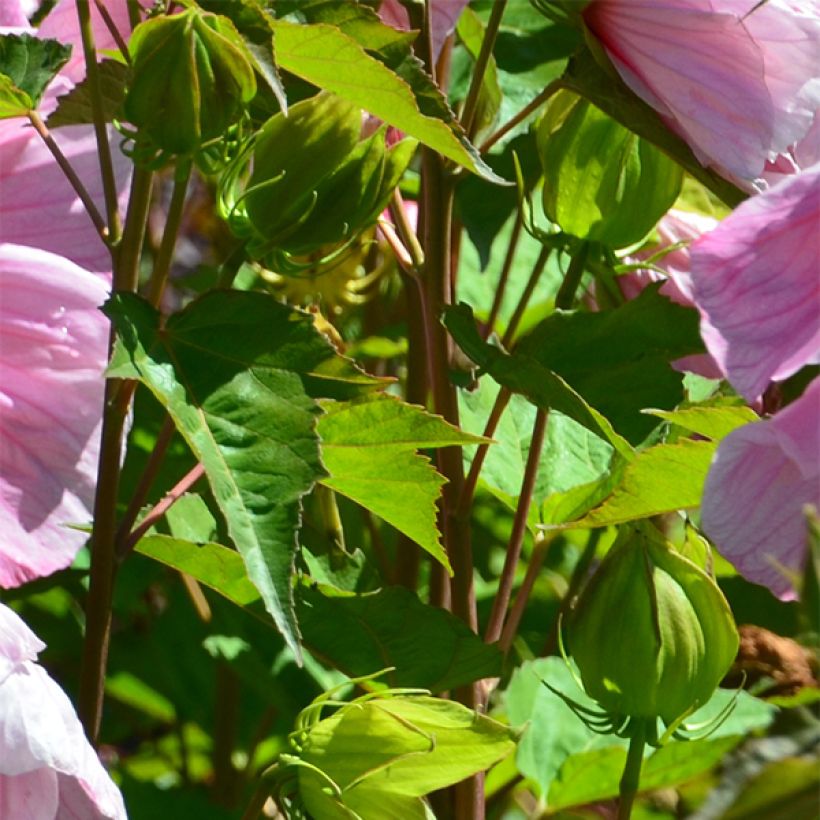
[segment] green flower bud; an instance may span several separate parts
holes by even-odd
[[[681,168],[658,149],[619,124],[589,102],[565,90],[554,97],[539,124],[537,132],[538,149],[544,171],[543,204],[545,214],[565,232],[586,240],[597,241],[616,249],[632,245],[644,238],[675,201],[680,191],[683,177]]]
[[[657,535],[646,529],[618,540],[584,589],[569,622],[567,632],[570,651],[578,667],[585,690],[608,713],[622,719],[661,720],[670,727],[709,699],[735,657],[738,645],[737,631],[727,602],[714,581],[702,569],[667,546]]]
[[[138,140],[162,152],[184,155],[194,153],[206,142],[222,136],[228,128],[239,120],[246,105],[256,94],[255,74],[240,36],[229,18],[192,7],[177,15],[155,17],[136,26],[129,47],[132,57],[133,75],[124,104],[125,118],[138,129]]]
[[[380,129],[369,138],[361,140],[362,113],[358,107],[330,93],[320,94],[291,106],[287,115],[277,114],[264,125],[253,144],[253,170],[242,192],[238,193],[243,166],[248,160],[247,154],[241,156],[220,182],[220,200],[235,232],[250,239],[248,252],[258,260],[272,253],[300,256],[348,241],[375,221],[412,157],[416,143],[405,139],[389,150],[385,144],[385,128]]]

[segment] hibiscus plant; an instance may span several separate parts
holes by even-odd
[[[0,817],[10,820],[267,817],[376,820],[571,817],[721,817],[808,816],[815,798],[820,456],[820,3],[806,0],[0,0]]]

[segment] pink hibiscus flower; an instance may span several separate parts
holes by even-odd
[[[702,505],[702,527],[719,551],[749,580],[767,587],[777,596],[786,599],[795,598],[794,580],[803,570],[806,558],[808,530],[803,506],[810,504],[820,509],[820,378],[814,380],[802,396],[770,419],[746,425],[734,431],[721,442],[706,481]]]
[[[592,0],[582,14],[589,30],[602,46],[624,82],[663,117],[669,126],[687,141],[701,162],[739,180],[750,182],[761,177],[767,161],[774,160],[807,135],[820,102],[820,15],[817,0],[772,0],[754,10],[756,0]]]
[[[756,401],[771,380],[784,379],[806,364],[820,361],[820,163],[803,172],[787,178],[767,191],[744,202],[714,230],[704,236],[691,248],[691,273],[694,299],[702,315],[701,332],[707,347],[733,386],[749,401]]]
[[[0,817],[12,820],[51,820],[58,817],[67,820],[125,820],[126,814],[121,794],[106,772],[86,738],[78,718],[66,694],[36,661],[37,655],[45,646],[12,610],[0,603]]]

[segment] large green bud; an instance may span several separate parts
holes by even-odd
[[[132,57],[133,75],[124,104],[125,118],[138,129],[137,142],[167,154],[185,155],[195,153],[208,141],[222,137],[227,129],[238,121],[256,91],[256,81],[247,50],[238,32],[228,18],[192,7],[176,15],[154,17],[137,26],[130,40],[129,49]]]
[[[388,150],[385,141],[386,128],[380,128],[368,138],[361,139],[362,113],[358,107],[331,93],[322,93],[289,107],[288,114],[276,114],[264,125],[253,144],[252,171],[241,193],[241,169],[231,168],[222,181],[220,198],[235,232],[249,239],[249,253],[259,259],[276,252],[294,256],[306,255],[348,241],[376,220],[412,157],[417,142],[406,138]],[[238,166],[248,159],[240,157]]]
[[[589,102],[568,91],[561,91],[553,98],[538,126],[537,135],[538,149],[544,171],[543,202],[545,214],[565,232],[586,240],[596,241],[614,249],[625,248],[642,240],[677,199],[682,185],[683,173],[680,167],[658,149],[621,125]]]
[[[707,702],[735,658],[738,645],[737,633],[729,606],[713,579],[696,565],[669,547],[658,535],[648,528],[621,536],[583,591],[568,624],[567,636],[570,651],[578,667],[586,693],[617,721],[629,718],[654,722],[659,716],[668,727]]]

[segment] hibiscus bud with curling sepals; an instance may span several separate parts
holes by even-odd
[[[133,77],[124,104],[125,117],[138,129],[138,139],[163,152],[183,155],[195,152],[207,141],[221,137],[228,128],[239,120],[246,105],[256,94],[256,80],[243,43],[232,22],[226,17],[190,8],[180,14],[156,17],[142,23],[134,31],[129,46],[133,61]]]
[[[645,527],[637,532],[624,531],[584,589],[568,623],[567,635],[570,651],[578,667],[585,690],[619,724],[627,719],[652,722],[659,718],[670,727],[708,701],[737,654],[738,637],[729,607],[717,585],[702,569],[670,548],[658,535]]]

